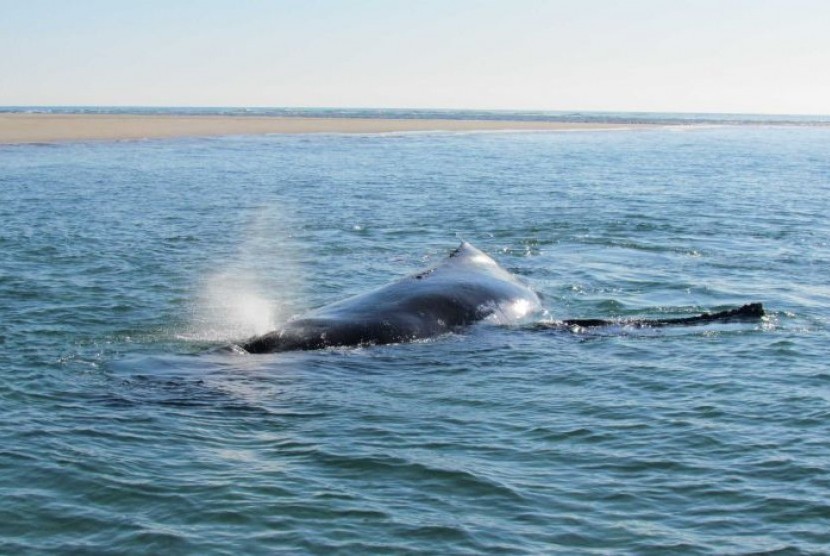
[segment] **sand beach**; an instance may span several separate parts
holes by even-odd
[[[0,143],[11,144],[89,140],[127,140],[138,139],[235,135],[326,133],[375,133],[437,131],[580,131],[617,130],[653,127],[647,124],[616,124],[530,121],[433,119],[336,118],[282,117],[153,115],[58,114],[0,113]]]

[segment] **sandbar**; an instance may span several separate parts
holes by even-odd
[[[336,118],[232,116],[210,115],[189,116],[185,115],[144,115],[0,113],[0,143],[11,144],[100,140],[104,141],[186,137],[202,137],[238,135],[329,133],[362,134],[403,132],[478,131],[587,131],[635,129],[656,127],[650,124],[627,124],[533,121],[432,119]]]

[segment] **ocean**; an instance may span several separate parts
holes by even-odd
[[[0,113],[113,115],[180,116],[290,117],[418,119],[538,121],[573,123],[680,125],[755,125],[830,126],[830,115],[805,115],[726,113],[610,112],[588,111],[554,111],[457,109],[355,108],[249,107],[178,107],[132,106],[0,106]]]
[[[830,286],[830,129],[819,120],[782,122],[683,117],[696,125],[613,132],[319,134],[0,146],[0,553],[147,554],[541,554],[820,554],[830,552]],[[546,310],[536,321],[583,317],[684,316],[761,301],[768,312],[763,321],[658,329],[553,330],[484,324],[436,339],[408,344],[249,356],[215,349],[274,328],[297,313],[371,289],[441,261],[463,238],[481,248],[543,295]],[[621,113],[616,121],[649,119]]]

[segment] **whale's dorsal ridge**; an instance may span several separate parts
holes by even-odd
[[[463,239],[461,243],[456,249],[449,253],[448,258],[453,258],[457,257],[462,254],[466,250],[473,246]]]
[[[458,247],[449,254],[448,258],[457,258],[462,257],[473,258],[481,256],[487,257],[488,259],[491,258],[482,251],[467,241],[462,241]]]
[[[450,253],[448,258],[458,260],[462,260],[477,266],[494,267],[499,267],[498,263],[491,257],[467,241],[463,241],[455,250]]]

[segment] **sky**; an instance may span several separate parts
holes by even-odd
[[[0,0],[0,105],[217,106],[342,107],[761,113],[776,114],[830,114],[830,0],[339,0],[72,0]]]

